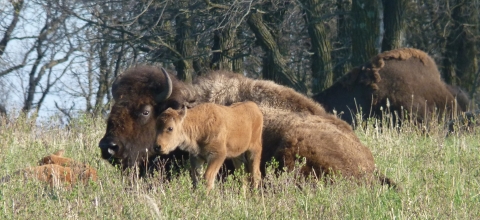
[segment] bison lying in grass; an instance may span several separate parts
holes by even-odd
[[[373,58],[370,62],[355,68],[341,78],[329,88],[312,97],[324,106],[327,111],[341,113],[341,118],[351,124],[355,122],[355,115],[361,112],[363,118],[370,116],[381,117],[384,112],[391,113],[396,112],[402,119],[407,117],[419,122],[424,122],[434,113],[449,116],[456,111],[466,111],[465,97],[462,95],[460,105],[456,105],[455,96],[459,95],[458,88],[448,87],[442,80],[434,60],[424,52],[416,49],[404,48],[381,53]],[[404,111],[409,113],[404,115]]]
[[[258,184],[261,179],[260,166],[262,147],[262,139],[263,117],[261,112],[256,104],[252,102],[245,102],[241,103],[236,103],[228,107],[209,103],[196,106],[187,112],[186,108],[179,111],[171,109],[168,109],[159,116],[157,127],[157,143],[159,150],[162,154],[168,154],[177,147],[190,153],[191,169],[190,173],[195,187],[198,181],[199,170],[204,163],[208,163],[204,176],[207,182],[207,191],[213,188],[215,177],[226,158],[235,158],[240,156],[245,153],[245,158],[247,158],[247,171],[251,173],[251,183],[254,188],[258,187]]]
[[[272,151],[276,152],[274,156],[280,161],[293,161],[299,157],[307,157],[307,163],[303,169],[315,171],[314,174],[320,176],[333,172],[356,178],[374,175],[374,161],[370,150],[359,141],[349,124],[328,113],[315,101],[286,87],[278,85],[270,81],[250,79],[241,75],[223,71],[214,72],[198,78],[193,85],[185,85],[174,79],[174,77],[157,71],[145,71],[140,68],[135,68],[128,71],[143,76],[143,80],[133,80],[121,87],[129,88],[128,84],[135,84],[135,90],[126,89],[120,102],[116,102],[109,117],[106,134],[99,144],[103,152],[109,153],[108,149],[120,149],[103,156],[108,156],[130,161],[122,164],[128,167],[135,165],[134,160],[144,163],[149,157],[154,155],[153,147],[155,140],[155,124],[153,120],[164,110],[156,106],[165,106],[165,101],[172,98],[164,95],[172,91],[184,96],[178,99],[185,101],[195,101],[196,104],[208,102],[224,105],[229,105],[236,102],[253,101],[258,105],[265,117],[264,124],[262,164],[266,164],[272,157]],[[300,113],[306,117],[317,118],[325,123],[321,126],[311,126],[296,116],[292,116],[299,125],[291,128],[291,122],[285,117],[279,116],[276,111],[271,111],[271,109],[282,111],[287,115]],[[321,161],[326,159],[322,155],[312,154],[307,149],[314,149],[318,152],[328,152],[328,149],[338,149],[337,154],[331,154],[326,164],[345,164],[341,166],[314,166],[309,161]],[[161,82],[161,85],[152,85],[150,77],[161,77],[166,83]],[[326,141],[316,138],[317,133],[336,141]],[[294,136],[298,133],[289,129],[299,129],[303,129],[300,137]],[[145,106],[152,106],[151,111],[144,115]],[[162,93],[163,100],[153,98]],[[361,152],[359,157],[348,152]],[[383,183],[393,183],[381,177]],[[114,145],[110,144],[109,140],[115,140]],[[266,168],[262,165],[260,169],[264,172]],[[362,171],[366,175],[356,175]],[[330,128],[337,132],[329,133]],[[170,86],[168,78],[172,78]],[[276,150],[281,146],[284,150]],[[292,154],[298,150],[298,154]]]
[[[14,173],[14,176],[22,175],[28,178],[33,178],[47,183],[51,186],[67,186],[68,188],[78,183],[87,184],[89,180],[97,181],[97,175],[96,170],[88,165],[63,156],[64,152],[65,151],[61,150],[42,158],[39,162],[39,166],[25,168]],[[9,175],[2,178],[0,182],[6,182],[10,180],[11,176]]]
[[[264,80],[254,80],[241,75],[223,71],[217,71],[198,79],[194,85],[194,89],[197,96],[196,101],[211,102],[224,105],[236,102],[249,100],[257,103],[264,116],[263,145],[261,169],[264,174],[266,163],[273,158],[280,162],[280,169],[286,167],[291,170],[296,160],[300,157],[306,159],[306,163],[301,169],[305,175],[315,175],[319,177],[334,173],[358,180],[368,178],[370,183],[375,173],[374,159],[370,150],[362,144],[352,129],[350,125],[325,111],[319,104],[307,97],[300,94],[289,88]],[[397,187],[393,181],[380,175],[375,174],[380,183]]]

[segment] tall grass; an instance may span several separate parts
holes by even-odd
[[[0,184],[0,219],[210,219],[395,219],[472,219],[480,217],[480,138],[474,133],[453,134],[446,137],[443,123],[430,125],[428,131],[407,123],[399,128],[372,126],[376,122],[371,120],[367,127],[359,127],[356,131],[362,142],[372,150],[378,169],[397,182],[404,189],[399,192],[380,186],[361,186],[341,179],[331,185],[311,179],[294,178],[298,172],[282,173],[276,177],[271,170],[264,180],[265,187],[252,192],[237,178],[230,176],[223,182],[217,182],[214,190],[208,196],[203,185],[193,192],[188,172],[184,172],[170,182],[160,181],[161,177],[154,177],[133,182],[121,175],[117,169],[101,159],[97,144],[105,130],[105,121],[79,117],[68,128],[58,125],[55,120],[39,125],[22,117],[0,122],[0,177],[28,166],[35,166],[38,159],[59,149],[65,149],[66,156],[89,164],[98,170],[99,180],[85,186],[79,185],[70,190],[50,187],[34,180],[27,180],[20,176],[12,178],[10,182]]]

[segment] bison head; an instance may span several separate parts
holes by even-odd
[[[168,74],[164,69],[160,70],[154,67],[149,67],[145,66],[131,69],[127,71],[117,78],[112,87],[112,92],[115,102],[111,110],[107,123],[106,133],[99,143],[102,158],[106,159],[113,165],[119,165],[124,169],[139,166],[142,173],[148,162],[154,158],[157,154],[154,149],[156,136],[155,131],[156,117],[163,111],[168,108],[179,109],[185,103],[186,99],[182,92],[184,89],[184,84]]]

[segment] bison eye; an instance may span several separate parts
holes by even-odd
[[[144,116],[148,116],[150,112],[151,111],[146,110],[142,112],[143,117]]]
[[[167,130],[171,132],[172,130],[173,132],[173,127],[168,127]]]

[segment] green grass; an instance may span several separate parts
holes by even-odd
[[[187,171],[168,183],[160,181],[161,176],[133,182],[101,158],[97,145],[105,130],[104,120],[93,120],[83,117],[74,121],[68,129],[59,127],[54,119],[39,126],[27,119],[17,119],[0,123],[0,177],[28,166],[36,165],[38,159],[59,149],[65,149],[66,156],[88,163],[98,169],[99,181],[85,186],[79,185],[70,190],[59,188],[51,188],[40,182],[15,176],[10,182],[0,184],[0,219],[185,219],[407,219],[477,219],[480,215],[480,137],[474,133],[465,133],[446,136],[442,125],[434,125],[426,132],[412,125],[406,125],[398,129],[384,128],[381,132],[372,125],[355,131],[363,143],[370,148],[375,158],[378,169],[397,182],[404,189],[399,192],[380,186],[360,186],[345,180],[339,180],[331,186],[311,179],[306,180],[295,178],[296,171],[275,176],[270,173],[264,180],[266,187],[252,192],[236,178],[230,177],[223,183],[217,182],[214,190],[208,196],[203,185],[193,192]]]

